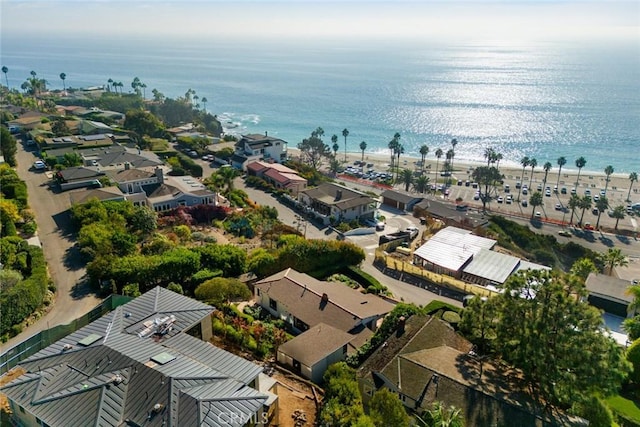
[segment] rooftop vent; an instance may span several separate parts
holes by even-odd
[[[70,344],[68,343],[64,345],[62,350],[65,351],[71,350],[74,347]]]

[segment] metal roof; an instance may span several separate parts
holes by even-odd
[[[469,274],[501,284],[504,283],[511,274],[518,266],[520,259],[516,257],[485,249],[481,249],[478,253],[474,255],[472,261],[464,268],[463,272]]]
[[[423,245],[414,252],[415,255],[427,261],[453,271],[458,271],[470,259],[482,249],[491,249],[497,241],[471,234],[471,231],[462,229],[455,227],[447,227],[434,235]]]
[[[20,364],[27,372],[2,388],[7,397],[50,426],[70,426],[120,425],[127,420],[144,426],[211,425],[237,425],[233,423],[224,424],[217,416],[222,410],[233,411],[238,420],[249,420],[269,397],[247,386],[263,369],[250,362],[183,333],[214,311],[213,307],[158,287],[33,355]],[[139,338],[137,334],[143,326],[144,322],[167,314],[175,315],[174,329],[163,339]],[[185,394],[189,394],[189,404],[179,404]],[[164,352],[173,357],[157,359]],[[194,419],[189,413],[197,408]],[[182,422],[193,418],[196,423]],[[77,344],[83,340],[86,345]]]

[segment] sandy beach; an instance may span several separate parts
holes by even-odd
[[[595,204],[583,213],[578,208],[573,219],[567,205],[578,176],[577,171],[563,169],[559,178],[557,163],[548,173],[546,186],[552,189],[558,182],[558,192],[547,195],[543,186],[545,172],[541,165],[536,166],[531,177],[531,167],[526,167],[523,175],[522,169],[507,165],[498,166],[504,177],[504,183],[510,186],[509,192],[503,187],[497,189],[499,193],[487,204],[487,210],[495,213],[529,218],[535,214],[544,220],[561,225],[577,224],[582,217],[582,223],[594,226],[598,223],[598,212],[594,210]],[[481,209],[481,202],[473,198],[477,189],[465,185],[467,180],[472,181],[472,170],[487,163],[456,162],[454,158],[452,178],[448,196],[438,192],[435,196],[450,201],[460,200],[471,207]],[[630,182],[627,174],[611,174],[606,196],[609,202],[609,210],[621,205],[626,208]],[[588,189],[592,197],[599,195],[606,185],[606,174],[582,170],[575,193],[581,196],[585,195]],[[373,165],[374,171],[387,172],[390,166],[390,155],[365,153],[363,162]],[[426,158],[425,171],[431,183],[445,183],[448,178],[440,176],[444,162],[442,158],[437,164],[438,172],[436,177],[436,160]],[[618,221],[618,230],[627,230],[633,232],[640,230],[637,217],[626,214],[624,219]],[[538,189],[544,194],[543,205],[534,209],[528,204],[522,202]],[[418,157],[400,156],[400,167],[412,170],[420,170]],[[600,216],[599,227],[603,230],[614,230],[617,220],[604,212]],[[630,195],[631,203],[640,202],[640,184],[635,182]],[[347,153],[347,161],[344,165],[351,165],[363,159],[362,153]],[[526,195],[516,188],[517,181],[527,185],[531,191]],[[295,148],[289,148],[291,157],[297,157],[300,151]],[[372,182],[361,178],[357,183],[366,186]],[[398,183],[393,186],[400,191],[404,190],[404,184]],[[340,161],[344,162],[344,152],[336,154]],[[513,202],[507,201],[507,195],[512,195]],[[566,188],[566,194],[562,194],[562,187]],[[328,167],[325,160],[323,167]],[[409,192],[415,191],[410,187]]]
[[[512,189],[516,188],[514,183],[519,180],[527,184],[535,189],[539,183],[543,183],[545,172],[540,164],[534,168],[533,180],[531,180],[531,167],[525,168],[524,179],[520,179],[523,174],[522,167],[518,168],[506,165],[499,165],[500,172],[504,175],[506,184],[510,184]],[[554,164],[547,177],[547,185],[552,188],[558,181],[559,189],[563,186],[569,190],[573,188],[578,177],[578,172],[574,170],[573,160],[567,159],[568,163],[564,167],[558,180],[559,166]],[[606,187],[606,175],[602,172],[595,172],[582,169],[580,176],[577,194],[582,195],[585,189],[600,191]],[[620,196],[625,200],[630,186],[629,175],[613,173],[610,177],[610,182],[608,188],[609,197],[610,201],[618,200]],[[471,178],[471,174],[474,168],[480,166],[486,166],[486,163],[462,161],[457,161],[454,157],[453,168],[453,177],[464,181]],[[372,163],[376,171],[387,171],[391,163],[390,155],[379,153],[364,153],[364,160],[367,164]],[[425,170],[433,184],[437,166],[439,176],[444,163],[444,156],[437,163],[430,152],[425,161]],[[400,167],[417,171],[421,169],[418,165],[421,159],[402,155],[400,159]],[[347,152],[347,164],[352,165],[354,161],[363,160],[362,153]],[[640,183],[636,182],[632,188],[630,199],[634,202],[640,202],[640,193],[634,192],[640,188]],[[289,147],[292,156],[298,156],[300,151],[296,148]],[[338,152],[337,157],[340,161],[344,161],[344,152]],[[436,181],[444,182],[446,178],[438,176]]]

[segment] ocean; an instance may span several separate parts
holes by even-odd
[[[87,36],[68,37],[48,35],[46,39],[4,35],[2,41],[1,64],[8,67],[9,86],[19,88],[33,70],[54,89],[63,87],[58,74],[65,72],[67,88],[106,85],[109,78],[124,83],[124,91],[131,91],[130,83],[136,76],[147,85],[147,98],[154,88],[171,98],[183,96],[189,88],[208,100],[207,110],[218,115],[231,133],[264,133],[284,139],[293,148],[319,126],[325,130],[324,140],[330,145],[333,133],[339,137],[340,151],[344,150],[343,128],[348,128],[347,151],[358,152],[361,140],[367,143],[367,152],[388,152],[387,144],[398,131],[407,156],[417,156],[422,143],[430,147],[428,158],[433,158],[437,147],[447,151],[453,138],[457,138],[456,160],[482,161],[485,148],[490,147],[503,154],[503,164],[516,164],[524,155],[536,158],[540,168],[548,160],[557,168],[556,159],[563,155],[569,160],[564,169],[571,169],[579,155],[587,160],[586,170],[598,172],[612,164],[617,174],[640,170],[640,59],[638,42],[601,44],[472,42],[447,44],[417,41],[352,40],[344,41],[294,41],[210,39],[92,39]]]

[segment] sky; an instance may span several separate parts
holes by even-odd
[[[455,1],[408,0],[404,1],[378,0],[315,1],[305,0],[237,0],[231,1],[213,0],[155,1],[117,0],[0,0],[1,34],[14,36],[26,34],[41,36],[51,32],[75,34],[117,35],[144,38],[156,35],[183,36],[210,36],[244,38],[399,38],[466,39],[478,38],[498,40],[528,40],[599,39],[621,38],[640,40],[640,1],[609,0],[591,1],[534,0]]]

